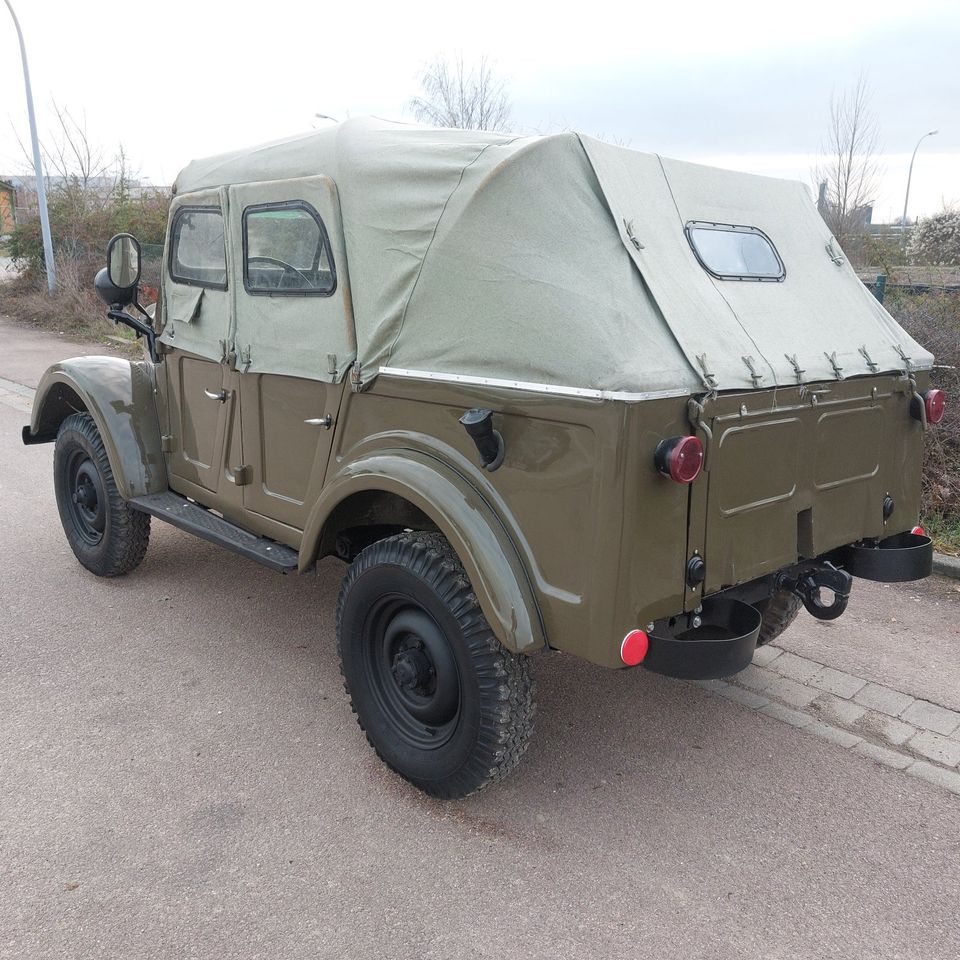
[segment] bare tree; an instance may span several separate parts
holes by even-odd
[[[460,53],[451,60],[439,55],[420,76],[421,95],[411,98],[409,106],[417,120],[441,127],[482,130],[504,130],[510,127],[510,105],[506,81],[495,73],[486,57],[482,57],[476,67],[467,67]]]
[[[853,87],[831,96],[829,129],[820,149],[821,157],[814,169],[814,177],[821,190],[820,211],[838,242],[851,234],[863,222],[865,210],[874,202],[878,190],[879,170],[877,156],[879,149],[878,125],[870,105],[871,95],[866,79],[862,74]]]

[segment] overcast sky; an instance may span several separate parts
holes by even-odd
[[[873,219],[886,222],[901,213],[909,156],[920,134],[939,127],[918,153],[911,193],[910,215],[926,215],[960,199],[960,4],[957,0],[764,2],[562,3],[484,2],[325,3],[279,0],[258,3],[167,0],[152,4],[115,0],[13,0],[25,33],[41,134],[51,126],[51,98],[85,119],[92,139],[113,149],[120,141],[142,175],[167,184],[189,159],[309,129],[315,113],[411,119],[405,103],[416,93],[418,72],[437,54],[462,51],[467,60],[486,54],[510,83],[516,127],[541,132],[567,128],[609,137],[641,150],[756,172],[807,180],[827,123],[831,91],[848,87],[862,71],[868,78],[881,131],[884,175]],[[0,4],[0,172],[22,172],[24,160],[12,129],[25,138],[27,128],[16,36],[4,6]]]

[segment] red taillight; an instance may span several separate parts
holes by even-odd
[[[659,472],[677,482],[686,484],[693,482],[699,474],[702,466],[704,453],[702,444],[698,438],[693,436],[685,436],[664,440],[659,443],[655,453],[655,465]]]
[[[649,640],[647,635],[644,631],[637,629],[629,632],[622,641],[620,655],[624,664],[628,666],[635,666],[643,661],[649,649]]]
[[[933,425],[938,424],[943,418],[945,410],[945,403],[946,399],[944,393],[940,390],[935,388],[927,391],[923,394],[923,400],[925,408],[927,423]]]
[[[921,536],[925,536],[925,532],[923,526],[917,525],[910,531],[912,535]]]

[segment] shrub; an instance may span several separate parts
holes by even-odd
[[[923,478],[923,522],[932,521],[934,529],[957,530],[960,526],[960,290],[945,288],[934,289],[922,294],[893,293],[885,305],[911,336],[934,354],[937,366],[932,373],[932,385],[941,388],[948,398],[945,416],[939,425],[926,433]]]
[[[960,208],[945,210],[933,216],[921,220],[913,230],[908,246],[908,253],[913,262],[926,265],[960,266]]]

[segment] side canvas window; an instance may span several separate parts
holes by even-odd
[[[336,272],[329,240],[324,223],[315,209],[303,200],[282,203],[264,204],[246,207],[243,216],[244,287],[248,293],[256,295],[330,296],[336,288]]]
[[[171,279],[180,283],[223,290],[227,289],[227,275],[223,216],[218,207],[193,207],[185,206],[178,209],[172,226],[169,271]]]
[[[770,238],[760,229],[750,226],[697,221],[689,221],[685,227],[685,233],[696,257],[705,270],[718,280],[780,281],[785,277],[784,265]]]

